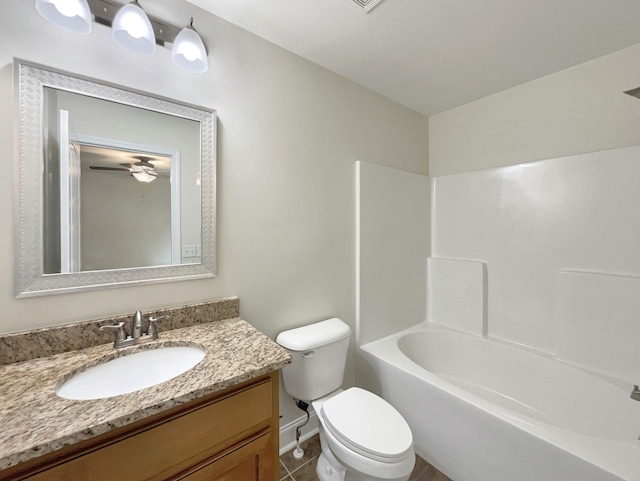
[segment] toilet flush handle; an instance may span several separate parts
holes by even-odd
[[[315,353],[314,351],[308,351],[310,352],[303,353],[302,356],[304,359],[308,359],[313,357]]]

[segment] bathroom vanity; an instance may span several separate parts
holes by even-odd
[[[0,479],[39,481],[69,480],[113,481],[118,479],[131,481],[152,479],[157,480],[275,480],[278,476],[278,373],[272,373],[255,380],[232,387],[93,438],[58,450],[0,473]]]
[[[279,369],[290,361],[289,354],[241,318],[233,317],[160,332],[160,340],[141,346],[116,350],[111,343],[0,366],[0,480],[60,481],[77,480],[107,481],[120,480],[277,480],[279,475],[278,454],[278,387]],[[114,397],[79,401],[62,398],[56,394],[56,387],[77,372],[110,359],[138,351],[180,345],[198,346],[206,351],[204,359],[190,370],[172,379],[145,389]],[[141,375],[153,366],[141,366],[133,372],[124,372],[122,376]]]

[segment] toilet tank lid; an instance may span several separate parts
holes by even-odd
[[[317,348],[345,338],[350,336],[351,331],[348,325],[338,318],[332,318],[327,320],[301,327],[281,332],[276,338],[276,342],[283,347],[292,351],[305,351]]]

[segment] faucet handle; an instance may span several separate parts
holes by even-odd
[[[120,341],[124,341],[126,337],[124,329],[125,322],[119,322],[114,325],[104,325],[99,327],[99,331],[103,331],[113,329],[117,330],[116,334],[116,338],[114,346]]]
[[[156,326],[156,322],[161,320],[163,319],[167,319],[170,317],[167,315],[161,315],[163,316],[155,317],[149,317],[148,322],[149,320],[149,325],[147,335],[149,335],[153,337],[153,339],[157,339],[159,337],[158,334]]]

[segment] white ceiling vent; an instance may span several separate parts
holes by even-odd
[[[353,0],[355,3],[365,10],[365,12],[369,13],[375,6],[379,4],[382,0]]]

